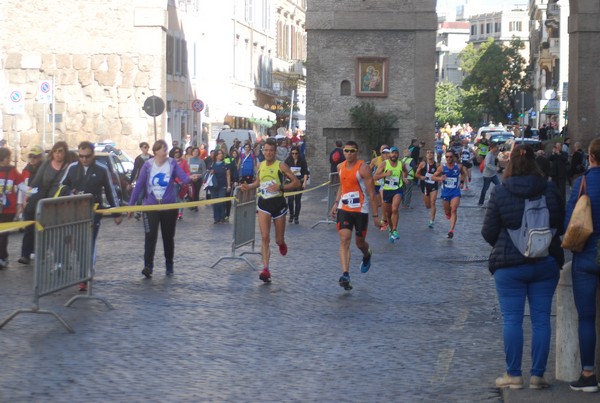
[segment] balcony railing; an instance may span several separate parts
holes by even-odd
[[[555,4],[549,4],[547,8],[547,15],[550,16],[558,16],[560,13],[560,7],[558,4],[554,3]]]
[[[299,60],[295,60],[297,61],[291,61],[290,64],[289,69],[290,73],[302,76],[306,76],[306,68],[303,62]]]

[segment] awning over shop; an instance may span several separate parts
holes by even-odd
[[[244,105],[237,103],[228,108],[228,115],[236,117],[251,118],[267,120],[276,121],[276,114],[254,105]]]
[[[560,112],[560,101],[558,100],[541,100],[540,103],[541,109],[541,113],[548,115],[558,115]]]

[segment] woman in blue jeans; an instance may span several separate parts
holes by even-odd
[[[227,192],[231,191],[231,178],[229,165],[224,162],[224,152],[220,149],[218,149],[215,154],[215,160],[211,168],[211,172],[213,175],[213,186],[211,189],[211,199],[222,198],[226,196]],[[214,224],[222,223],[225,222],[226,212],[226,203],[226,202],[213,204],[213,212]]]
[[[546,180],[537,166],[533,149],[528,146],[517,146],[513,150],[501,184],[492,190],[482,229],[483,238],[493,247],[489,260],[489,269],[494,276],[498,298],[504,322],[503,329],[504,346],[506,362],[506,373],[496,379],[496,387],[520,389],[524,385],[521,368],[523,349],[523,325],[525,302],[529,302],[532,327],[532,363],[529,386],[533,389],[541,389],[549,386],[544,377],[550,348],[551,330],[550,320],[552,300],[560,275],[560,268],[564,262],[564,254],[560,244],[560,236],[563,232],[564,205],[554,184]],[[545,196],[550,218],[550,226],[554,231],[548,257],[526,258],[513,243],[507,230],[520,228],[526,199],[534,199]]]
[[[578,197],[579,188],[583,177],[585,177],[587,193],[591,200],[594,231],[587,241],[583,250],[578,253],[573,252],[572,268],[573,292],[579,320],[578,331],[582,371],[579,379],[569,386],[574,390],[588,392],[597,392],[599,387],[594,367],[595,361],[596,333],[595,325],[596,313],[596,294],[598,283],[600,279],[600,267],[596,262],[598,243],[600,237],[600,138],[595,138],[589,146],[589,170],[574,182],[566,210],[565,229],[568,225]]]

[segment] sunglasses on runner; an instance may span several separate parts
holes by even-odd
[[[357,152],[357,149],[343,149],[343,152],[348,153],[353,153]]]

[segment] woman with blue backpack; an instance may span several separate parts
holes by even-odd
[[[501,184],[492,190],[481,233],[484,239],[493,247],[489,258],[489,269],[494,277],[499,303],[503,318],[503,333],[506,364],[506,372],[496,380],[496,387],[518,389],[524,386],[521,368],[523,349],[523,326],[525,302],[529,302],[532,327],[532,358],[529,387],[533,389],[542,389],[550,386],[544,378],[550,348],[551,330],[551,311],[552,301],[560,276],[560,270],[565,260],[560,238],[564,231],[564,204],[555,184],[547,181],[536,164],[533,147],[520,145],[513,149]],[[539,228],[542,233],[551,233],[545,248],[539,248],[534,254],[524,245],[523,238],[529,234],[521,224],[535,217],[529,207],[533,203],[540,205],[540,215],[545,214],[545,228]],[[514,230],[519,230],[523,236],[515,236]]]

